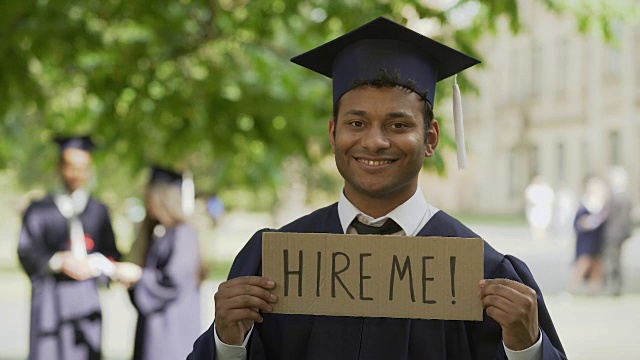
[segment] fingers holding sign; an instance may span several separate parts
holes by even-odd
[[[511,350],[524,350],[535,344],[539,337],[538,311],[537,294],[533,289],[521,283],[507,279],[486,279],[480,281],[479,297],[487,315],[495,320],[502,328],[504,345]]]
[[[259,311],[270,312],[274,309],[270,305],[278,300],[276,296],[269,291],[275,287],[275,283],[267,278],[255,276],[247,276],[232,279],[222,283],[219,287],[218,291],[215,295],[215,315],[216,331],[221,341],[230,345],[241,345],[244,340],[245,334],[250,330],[254,323],[264,321]]]

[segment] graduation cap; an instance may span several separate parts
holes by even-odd
[[[95,144],[89,136],[76,136],[74,137],[56,137],[55,141],[59,144],[61,152],[67,149],[72,148],[83,150],[91,153],[95,146]]]
[[[333,79],[333,98],[334,104],[360,81],[373,80],[379,77],[380,72],[384,71],[393,76],[397,76],[399,86],[411,84],[411,88],[433,105],[434,101],[436,83],[479,63],[480,61],[383,17],[380,17],[364,25],[327,43],[291,59],[292,62]],[[456,126],[456,140],[458,144],[458,163],[461,168],[466,167],[466,153],[464,149],[464,137],[462,129],[462,119],[461,102],[457,82],[454,82],[454,118]]]
[[[164,183],[178,186],[182,186],[182,175],[170,169],[164,168],[157,166],[152,167],[151,175],[149,181],[150,184],[157,184]]]
[[[192,174],[188,171],[181,174],[170,169],[157,166],[153,166],[152,169],[149,184],[168,184],[176,186],[180,188],[182,193],[182,210],[187,215],[191,215],[195,209],[195,188]]]

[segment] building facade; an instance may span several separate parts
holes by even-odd
[[[441,207],[460,212],[479,212],[499,214],[518,214],[524,210],[524,190],[534,176],[542,175],[554,189],[566,188],[580,195],[584,178],[588,173],[605,176],[612,165],[621,165],[629,171],[631,195],[637,203],[640,193],[640,168],[637,164],[640,153],[640,26],[614,23],[615,42],[607,43],[599,34],[581,34],[572,15],[559,16],[545,9],[537,2],[522,2],[520,7],[523,29],[514,36],[505,24],[496,36],[484,39],[479,48],[484,56],[482,67],[467,72],[478,87],[479,95],[464,95],[465,128],[470,169],[463,171],[455,169],[455,157],[448,160],[447,192],[428,193],[429,185],[442,180],[429,175],[423,183],[428,199]]]

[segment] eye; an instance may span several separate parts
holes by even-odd
[[[349,121],[348,124],[354,127],[363,127],[364,125],[365,124],[361,121],[357,120],[351,120],[353,121]]]
[[[404,129],[408,128],[408,124],[398,122],[396,123],[391,124],[391,128],[396,129]]]

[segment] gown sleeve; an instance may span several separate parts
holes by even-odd
[[[98,235],[100,239],[99,243],[99,247],[98,251],[108,258],[113,261],[120,261],[122,257],[121,253],[117,249],[114,232],[112,226],[111,217],[110,219],[109,211],[107,207],[101,204],[101,213],[100,222],[98,225]]]
[[[169,303],[177,298],[181,291],[183,284],[192,284],[192,282],[185,282],[184,279],[196,276],[198,272],[199,262],[198,237],[195,229],[187,226],[179,226],[176,230],[175,241],[169,251],[168,259],[165,266],[157,268],[151,267],[144,267],[141,279],[135,286],[132,291],[132,298],[134,305],[141,314],[145,315],[159,310],[163,308]]]
[[[39,214],[35,206],[31,205],[24,214],[22,227],[19,235],[18,252],[19,259],[22,266],[29,277],[36,277],[40,275],[46,275],[49,271],[48,262],[55,253],[55,249],[50,249],[45,242],[44,225],[44,220],[41,214]]]
[[[538,312],[538,319],[541,332],[542,340],[543,360],[567,359],[563,348],[556,330],[554,326],[540,289],[527,265],[516,257],[507,254],[496,270],[494,278],[508,278],[523,283],[537,292]],[[495,359],[506,359],[506,355],[503,356],[504,352],[504,348],[501,344]]]
[[[237,256],[234,261],[229,274],[228,279],[244,276],[257,276],[261,275],[262,238],[262,233],[269,229],[262,229],[254,234]],[[189,360],[215,360],[215,337],[214,339],[215,324],[212,324],[194,343],[192,353],[186,358]],[[247,350],[248,358],[256,358],[250,356],[249,347]],[[254,344],[249,346],[257,347]],[[249,345],[253,342],[249,340]]]

